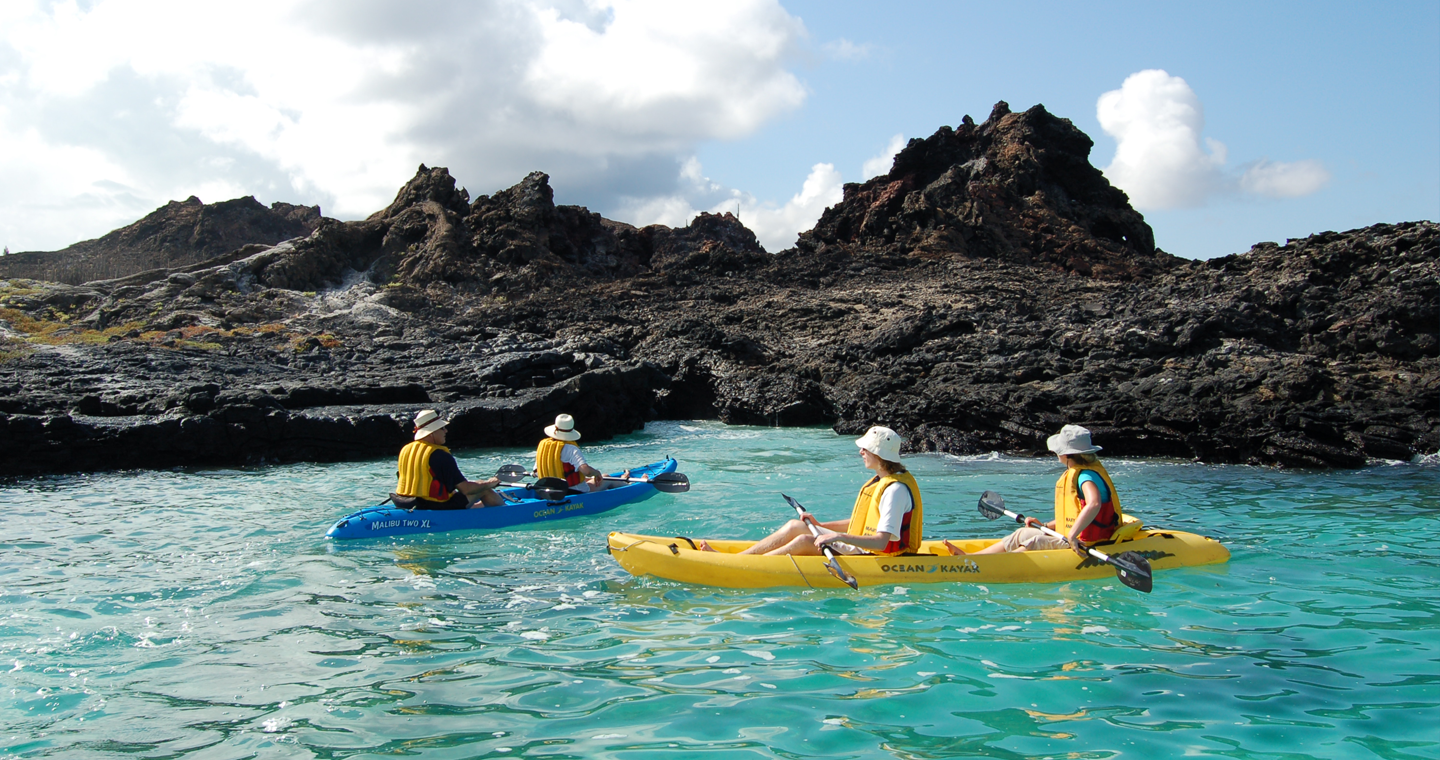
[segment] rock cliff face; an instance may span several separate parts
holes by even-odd
[[[751,425],[827,424],[846,434],[884,423],[906,435],[911,451],[1040,453],[1046,436],[1068,421],[1089,426],[1108,453],[1304,467],[1356,467],[1370,458],[1404,459],[1436,452],[1440,439],[1440,229],[1431,221],[1325,233],[1207,261],[1181,261],[1156,249],[1148,225],[1088,162],[1089,138],[1038,107],[1017,115],[1000,103],[990,119],[910,143],[887,176],[854,186],[793,249],[772,255],[731,215],[702,215],[686,228],[634,227],[555,203],[545,174],[534,173],[512,188],[471,200],[445,169],[422,167],[389,207],[360,222],[321,221],[304,239],[240,248],[204,262],[75,286],[13,279],[0,282],[0,473],[389,456],[407,439],[405,420],[431,405],[456,416],[456,445],[529,445],[561,410],[578,414],[589,440],[627,431],[650,419],[704,417]]]
[[[193,196],[182,202],[174,200],[135,223],[94,240],[80,242],[60,251],[14,253],[0,258],[0,278],[30,278],[77,284],[87,281],[123,277],[147,270],[195,264],[230,252],[248,244],[274,244],[287,239],[306,236],[321,223],[320,208],[276,202],[267,209],[251,196],[208,205]]]

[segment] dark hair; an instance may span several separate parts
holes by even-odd
[[[1097,455],[1093,453],[1078,453],[1065,455],[1067,457],[1073,458],[1082,464],[1093,464],[1099,461]]]

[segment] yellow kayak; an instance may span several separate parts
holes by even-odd
[[[699,551],[688,539],[613,532],[608,537],[608,551],[628,573],[638,576],[653,576],[679,582],[729,588],[759,588],[782,587],[842,588],[846,585],[829,573],[824,556],[762,556],[737,554],[754,542],[727,540],[707,540],[714,551]],[[838,562],[861,586],[931,583],[1048,583],[1116,577],[1115,568],[1092,558],[1082,559],[1069,550],[952,556],[940,541],[924,541],[919,554],[893,557],[839,555]],[[1138,529],[1125,540],[1095,547],[1110,555],[1133,551],[1148,559],[1154,569],[1225,563],[1231,553],[1214,539],[1187,532],[1155,529]],[[964,551],[972,553],[996,542],[999,538],[951,541]]]

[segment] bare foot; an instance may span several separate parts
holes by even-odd
[[[714,552],[717,551],[707,543],[708,542],[703,539],[695,541],[696,547],[699,551]]]
[[[965,555],[966,553],[954,544],[947,540],[943,540],[942,542],[945,547],[950,551],[953,556]]]

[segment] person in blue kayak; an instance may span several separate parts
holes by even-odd
[[[886,427],[872,427],[855,442],[865,467],[876,474],[861,488],[849,519],[820,523],[807,512],[804,519],[792,519],[775,532],[746,549],[740,554],[797,555],[819,555],[827,545],[835,553],[891,556],[917,553],[921,543],[923,523],[922,499],[916,480],[900,462],[901,435]],[[696,544],[701,551],[715,551],[704,540]],[[819,536],[812,535],[807,521],[819,528]]]
[[[448,421],[441,419],[435,410],[422,410],[414,419],[414,439],[400,451],[397,468],[398,484],[392,498],[397,504],[410,503],[417,509],[451,510],[500,505],[504,500],[493,488],[501,482],[496,477],[480,482],[469,481],[461,472],[455,459],[445,445]]]
[[[1041,523],[1036,517],[1026,517],[1026,526],[1018,529],[999,541],[974,553],[987,554],[1069,548],[1082,557],[1088,557],[1085,545],[1109,539],[1120,525],[1122,516],[1118,493],[1108,473],[1095,454],[1103,448],[1092,443],[1090,431],[1084,427],[1067,424],[1056,434],[1047,439],[1047,448],[1056,454],[1059,462],[1067,468],[1055,485],[1055,519],[1044,526],[1067,536],[1065,540],[1047,534],[1035,526]],[[945,540],[944,544],[953,555],[965,554],[960,548]]]
[[[544,428],[546,437],[537,445],[535,473],[537,478],[559,478],[565,480],[570,490],[586,493],[605,490],[610,483],[604,479],[603,473],[588,464],[575,442],[581,438],[581,434],[575,430],[575,421],[570,414],[560,414],[555,419],[555,423]]]

